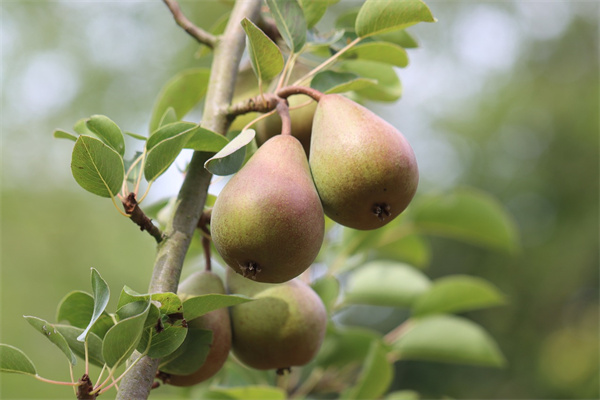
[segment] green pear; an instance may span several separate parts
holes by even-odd
[[[185,357],[194,357],[194,348],[193,341],[198,330],[212,330],[213,339],[207,356],[201,367],[191,374],[185,375],[172,374],[164,371],[159,372],[159,376],[167,383],[176,386],[189,386],[197,384],[211,378],[221,369],[228,357],[231,347],[232,339],[230,317],[227,308],[222,308],[210,312],[188,323],[188,334],[182,346],[187,346]],[[213,293],[226,294],[222,279],[211,271],[200,271],[194,273],[179,285],[178,294],[183,299],[193,296]],[[204,349],[196,349],[200,357],[204,355]],[[177,363],[176,359],[169,364]]]
[[[320,200],[312,180],[307,158],[299,141],[291,135],[278,135],[265,142],[235,176],[225,186],[215,201],[211,218],[211,233],[213,242],[218,252],[229,266],[242,275],[260,282],[279,283],[287,281],[297,276],[307,269],[315,259],[323,242],[324,230],[324,215]]]
[[[310,156],[310,165],[314,181],[322,202],[325,213],[333,220],[345,226],[363,230],[376,229],[388,223],[400,214],[408,206],[416,191],[418,183],[418,169],[414,153],[409,143],[397,129],[366,108],[338,94],[322,95],[316,110],[313,123]]]
[[[247,280],[240,282],[241,277],[228,273],[227,284],[231,291],[232,286],[241,285],[244,293],[253,293],[254,301],[231,307],[231,315],[233,335],[233,354],[248,367],[263,370],[275,369],[281,371],[309,363],[316,355],[324,339],[327,323],[327,312],[319,296],[305,283],[297,279],[281,284],[262,284]]]

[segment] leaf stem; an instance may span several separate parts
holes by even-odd
[[[78,382],[69,382],[57,381],[45,378],[42,377],[36,374],[37,375],[32,375],[38,380],[47,383],[58,385],[67,386],[71,386],[76,387],[80,385]]]
[[[292,129],[291,120],[289,111],[289,107],[286,100],[282,100],[277,104],[276,110],[280,117],[282,122],[282,128],[281,135],[292,135]]]
[[[299,79],[293,83],[293,86],[296,86],[307,80],[331,64],[344,53],[360,42],[362,39],[362,37],[358,37],[349,43],[332,56],[316,67],[304,76]]]

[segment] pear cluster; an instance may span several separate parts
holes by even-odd
[[[215,202],[211,219],[211,233],[214,245],[225,262],[235,271],[247,278],[266,283],[280,283],[289,281],[303,272],[314,262],[322,244],[324,233],[324,215],[344,226],[365,231],[380,228],[394,219],[407,207],[416,192],[418,181],[418,170],[416,160],[410,144],[398,130],[366,108],[338,94],[320,95],[313,117],[309,151],[305,151],[299,141],[293,135],[276,135],[265,141],[247,163],[225,186]]]

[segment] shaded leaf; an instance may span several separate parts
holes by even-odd
[[[159,94],[155,103],[150,120],[149,132],[154,132],[159,126],[160,122],[168,108],[172,108],[175,112],[177,119],[180,120],[197,104],[204,98],[208,85],[210,69],[198,68],[184,71],[179,73],[167,82]]]
[[[386,392],[392,381],[393,375],[393,367],[387,359],[387,353],[382,344],[378,341],[373,341],[370,347],[369,352],[359,376],[357,383],[342,394],[342,398],[347,399],[374,399],[378,398]]]
[[[424,196],[414,203],[411,210],[415,226],[422,232],[449,237],[494,249],[510,252],[516,251],[518,247],[518,233],[512,217],[498,201],[487,193],[471,188],[460,188],[448,193],[437,195]]]
[[[185,148],[205,152],[216,153],[228,144],[229,140],[225,136],[204,128],[199,127],[194,133],[185,145]]]
[[[408,56],[405,50],[396,44],[384,42],[366,42],[355,46],[343,54],[342,59],[351,58],[375,61],[400,67],[406,67],[408,64]]]
[[[296,53],[300,51],[306,42],[306,38],[307,24],[302,9],[296,0],[266,0],[277,27],[281,35],[292,52]]]
[[[283,55],[277,46],[264,32],[248,19],[244,18],[241,23],[246,33],[249,53],[252,67],[260,83],[261,82],[268,81],[276,76],[282,71],[284,64]]]
[[[415,48],[419,47],[419,45],[415,38],[409,33],[405,30],[395,30],[397,31],[388,32],[373,36],[371,37],[376,40],[388,42],[393,43],[404,48]]]
[[[366,99],[377,101],[392,102],[398,100],[402,94],[402,86],[400,81],[393,66],[375,61],[355,59],[357,60],[343,60],[338,63],[338,67],[340,71],[352,72],[364,78],[376,80],[377,84],[362,89],[356,90],[357,94]]]
[[[123,133],[129,136],[138,140],[145,141],[148,139],[148,138],[142,135],[131,132],[126,131]]]
[[[117,305],[117,309],[121,309],[124,306],[129,303],[142,301],[143,303],[152,297],[148,294],[141,294],[137,292],[128,286],[124,286],[120,293],[119,298]]]
[[[76,359],[74,354],[71,350],[66,340],[60,332],[55,329],[54,325],[45,320],[32,316],[24,316],[28,323],[41,333],[64,353],[67,358],[72,365],[76,365]]]
[[[356,18],[355,25],[356,34],[360,37],[365,37],[405,28],[420,22],[434,22],[435,19],[426,4],[419,0],[366,0],[361,7]]]
[[[94,299],[92,295],[82,291],[74,291],[69,293],[61,300],[57,309],[56,321],[68,321],[70,325],[84,329],[89,323],[92,318],[94,306]]]
[[[171,374],[180,375],[187,375],[192,373],[199,369],[204,363],[208,354],[213,338],[212,331],[199,329],[188,329],[187,335],[182,345],[174,352],[169,355],[162,358],[159,367],[160,371]]]
[[[188,322],[209,312],[221,308],[228,307],[252,301],[253,299],[245,296],[239,295],[213,294],[208,294],[190,297],[184,301],[183,306],[184,317]]]
[[[121,130],[117,124],[107,117],[103,115],[92,115],[86,122],[87,128],[97,136],[105,143],[120,154],[121,158],[124,155],[125,145],[123,134]]]
[[[71,134],[63,130],[57,129],[53,132],[53,137],[59,139],[66,139],[71,140],[75,142],[77,140],[77,136]]]
[[[86,336],[95,323],[104,312],[109,300],[110,295],[110,291],[108,286],[96,269],[92,268],[91,278],[94,303],[92,318],[83,332],[77,339],[82,342],[84,341]]]
[[[493,338],[480,326],[464,318],[447,315],[435,315],[414,320],[412,327],[393,344],[394,349],[398,351],[400,358],[404,360],[413,359],[465,364],[499,367],[505,365],[505,360]]]
[[[124,166],[122,157],[116,151],[99,140],[91,137],[82,135],[77,140],[73,149],[71,165],[72,174],[79,185],[88,191],[102,197],[113,197],[120,191],[124,178]]]
[[[398,307],[410,306],[419,295],[428,290],[430,283],[429,279],[420,271],[406,264],[392,261],[380,260],[369,262],[352,273],[348,278],[345,302],[352,304],[361,304]]]
[[[299,3],[303,11],[304,16],[307,25],[307,29],[313,28],[321,19],[323,17],[329,6],[329,0],[299,0]]]
[[[252,129],[248,129],[241,132],[216,154],[205,162],[204,167],[210,172],[215,175],[230,175],[238,171],[243,164],[247,146],[252,142],[255,136],[255,131]]]
[[[110,367],[114,367],[123,364],[136,348],[141,338],[145,323],[151,304],[149,299],[148,299],[142,312],[136,315],[121,320],[111,328],[108,331],[105,336],[102,347],[102,354],[106,364]]]
[[[314,76],[311,82],[311,87],[322,92],[327,94],[332,93],[341,93],[355,90],[359,90],[369,86],[377,84],[377,81],[373,79],[362,78],[353,73],[347,72],[323,71]]]
[[[87,126],[87,118],[84,118],[80,119],[75,123],[73,127],[74,131],[80,135],[94,136],[94,134]]]
[[[67,325],[55,324],[54,328],[62,334],[72,351],[79,357],[85,361],[85,344],[77,339],[82,334],[83,329]],[[89,362],[101,368],[104,364],[104,361],[102,355],[102,339],[92,331],[87,334],[88,352]]]
[[[317,293],[323,302],[330,315],[336,303],[339,296],[340,290],[340,284],[337,278],[333,275],[329,275],[321,278],[311,284],[312,289]]]
[[[370,349],[373,342],[381,341],[381,335],[377,332],[364,328],[354,327],[336,328],[331,325],[328,328],[326,337],[320,350],[316,358],[316,363],[324,368],[329,367],[342,367],[352,363],[358,363],[362,364]]]
[[[401,235],[397,238],[394,231],[390,230],[385,232],[382,236],[378,246],[375,250],[378,258],[385,258],[404,262],[422,269],[427,266],[431,259],[431,255],[432,251],[429,243],[424,237],[415,234]]]
[[[504,304],[505,299],[501,292],[493,285],[489,282],[483,279],[464,275],[455,275],[438,279],[433,283],[429,290],[421,295],[413,304],[413,314],[416,316],[423,316],[429,314],[462,312]]]
[[[36,369],[33,363],[25,353],[16,347],[5,344],[0,344],[0,372],[13,373],[17,373],[29,375],[37,375]]]
[[[177,115],[174,108],[172,107],[168,107],[162,116],[159,123],[158,128],[162,127],[169,124],[174,123],[178,121]]]
[[[147,346],[151,333],[152,335],[152,340],[147,355],[152,358],[162,358],[171,354],[181,346],[185,339],[188,332],[188,329],[182,326],[180,321],[179,323],[175,325],[167,324],[164,329],[158,332],[154,329],[145,329],[137,348],[138,352],[144,352]]]

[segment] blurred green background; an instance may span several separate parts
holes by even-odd
[[[428,1],[438,23],[417,25],[408,30],[418,38],[421,48],[409,51],[411,65],[398,71],[404,87],[403,99],[393,104],[368,105],[401,130],[413,145],[421,170],[420,194],[466,185],[476,186],[496,196],[514,216],[521,233],[522,250],[516,255],[498,254],[448,240],[432,239],[434,257],[426,272],[433,278],[461,272],[483,277],[497,285],[510,299],[509,306],[467,314],[492,332],[510,363],[502,370],[410,361],[398,362],[393,389],[417,389],[425,398],[534,399],[578,399],[599,397],[599,135],[600,131],[599,2],[516,1]],[[72,289],[90,290],[89,268],[97,268],[110,285],[114,298],[124,284],[143,292],[149,283],[155,242],[116,212],[111,203],[80,190],[69,173],[71,144],[51,138],[54,128],[70,130],[75,120],[95,114],[106,114],[124,129],[145,134],[155,95],[174,72],[206,62],[195,57],[198,45],[176,26],[164,5],[159,1],[3,2],[0,6],[2,57],[2,158],[0,300],[0,341],[24,349],[44,377],[68,380],[68,368],[61,355],[25,322],[23,314],[54,320],[55,306]],[[0,375],[0,399],[68,398],[70,389],[53,387],[23,376]],[[209,27],[227,8],[227,1],[182,2],[185,11],[200,26]],[[175,167],[153,187],[152,198],[156,200],[174,194],[182,178]],[[322,29],[326,29],[338,13],[358,3],[343,0],[329,11]]]

